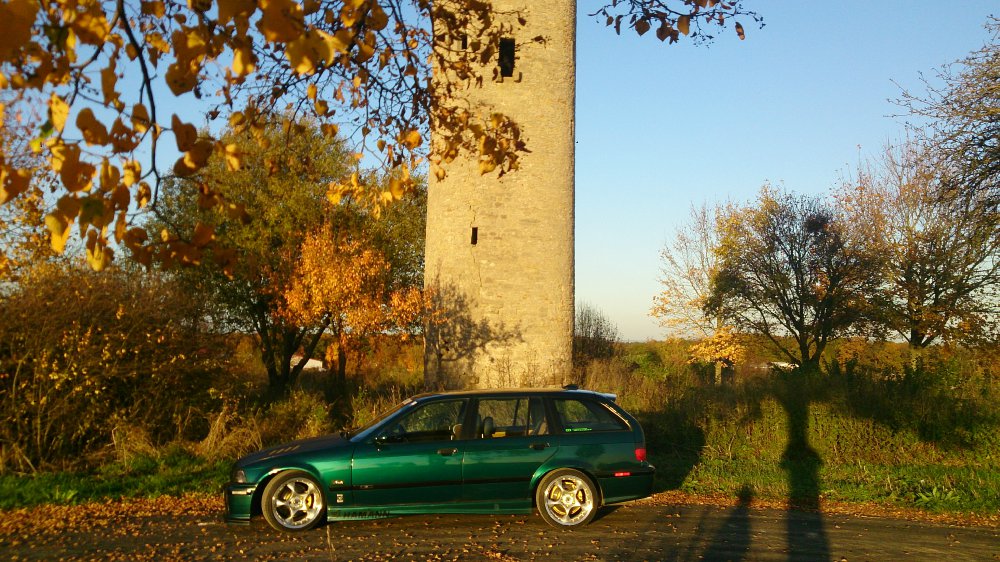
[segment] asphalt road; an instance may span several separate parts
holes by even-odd
[[[374,521],[338,522],[296,535],[274,532],[260,520],[249,526],[228,526],[211,512],[165,514],[148,509],[102,510],[77,524],[63,519],[76,517],[72,511],[39,512],[2,514],[16,519],[0,535],[0,558],[15,560],[519,560],[547,559],[551,560],[762,561],[863,561],[912,560],[987,561],[1000,560],[1000,529],[951,526],[892,519],[858,517],[742,507],[658,505],[647,500],[606,511],[592,524],[576,531],[559,531],[546,526],[538,516],[416,516]]]

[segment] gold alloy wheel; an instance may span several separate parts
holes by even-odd
[[[305,530],[311,528],[319,521],[325,510],[325,502],[321,491],[313,478],[303,473],[278,474],[265,490],[263,501],[265,518],[275,529],[291,531]]]
[[[542,482],[542,493],[538,495],[539,503],[538,507],[543,516],[551,525],[570,527],[580,525],[589,522],[597,508],[594,488],[589,479],[581,473],[571,470],[562,470],[552,474]]]

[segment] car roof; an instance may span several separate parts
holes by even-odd
[[[413,396],[414,400],[420,401],[436,397],[468,397],[491,396],[530,395],[561,396],[577,396],[596,397],[614,402],[617,398],[616,394],[598,392],[593,390],[581,389],[573,385],[569,385],[565,387],[521,388],[475,389],[447,391],[424,393]]]

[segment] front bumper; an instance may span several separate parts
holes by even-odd
[[[256,490],[256,484],[251,484],[229,483],[224,488],[224,497],[226,508],[225,520],[227,523],[242,524],[249,524],[252,513],[253,498]]]

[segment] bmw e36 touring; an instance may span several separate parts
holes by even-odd
[[[614,395],[568,387],[561,389],[483,390],[421,394],[405,400],[391,411],[356,431],[292,442],[260,451],[237,460],[225,489],[226,521],[245,524],[259,514],[276,530],[301,532],[326,521],[381,518],[410,514],[445,513],[530,513],[536,509],[544,520],[555,527],[569,528],[590,523],[602,506],[643,498],[651,494],[655,469],[647,460],[644,433],[638,421],[616,403]]]

